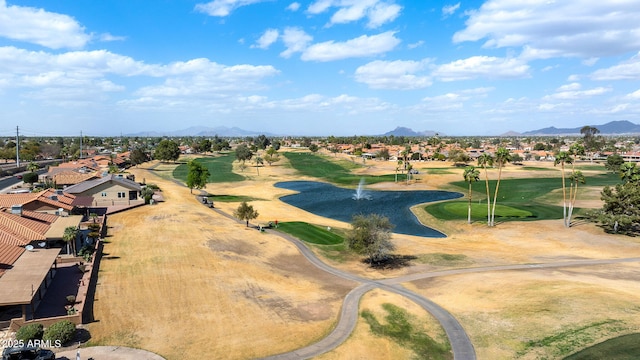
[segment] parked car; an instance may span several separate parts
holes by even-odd
[[[9,347],[4,349],[2,353],[2,360],[55,360],[56,358],[55,353],[50,350],[33,347],[23,346],[25,347]]]
[[[16,176],[17,179],[21,179],[24,177],[20,174],[19,174],[17,175]]]

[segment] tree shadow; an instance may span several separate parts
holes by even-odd
[[[372,268],[382,270],[387,270],[398,269],[410,266],[410,261],[417,259],[417,257],[412,255],[395,255],[393,254],[388,256],[384,259],[373,261],[368,258],[362,260],[363,263],[369,264]]]

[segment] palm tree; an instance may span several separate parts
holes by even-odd
[[[397,178],[397,174],[398,170],[401,170],[402,172],[401,164],[402,166],[403,162],[402,160],[398,160],[397,163],[396,172],[395,181],[396,183],[398,179]]]
[[[491,217],[491,222],[490,226],[495,226],[495,211],[498,193],[499,185],[500,185],[501,175],[502,169],[506,163],[511,161],[511,156],[508,150],[503,147],[497,149],[495,156],[495,161],[498,165],[498,175],[492,208]]]
[[[64,229],[64,233],[63,234],[62,239],[67,245],[67,253],[70,253],[69,245],[71,244],[73,254],[75,254],[75,238],[76,240],[78,234],[78,230],[77,227],[73,226],[69,226]]]
[[[27,170],[31,172],[34,172],[38,170],[39,168],[39,167],[36,163],[32,162],[30,162],[27,167]]]
[[[555,157],[554,166],[560,163],[561,167],[562,184],[563,198],[563,219],[565,227],[569,227],[569,223],[567,220],[567,201],[565,179],[565,163],[572,164],[573,160],[569,153],[565,151],[560,151]]]
[[[488,153],[484,153],[479,156],[477,160],[479,166],[483,167],[485,174],[486,191],[487,197],[487,212],[488,220],[487,225],[491,227],[491,212],[490,193],[487,168],[489,166],[493,166],[494,158]]]
[[[261,164],[262,166],[264,162],[262,157],[258,156],[257,155],[254,159],[256,165],[257,173],[258,177],[259,175],[259,167]]]
[[[471,212],[472,190],[472,183],[479,180],[480,172],[473,166],[467,166],[464,171],[463,176],[465,180],[469,184],[468,193],[468,224],[471,224]]]
[[[581,171],[575,171],[571,173],[570,179],[573,189],[573,197],[570,196],[570,200],[568,213],[567,218],[567,226],[571,226],[571,218],[575,203],[577,197],[578,185],[586,183],[586,179]]]
[[[407,177],[406,182],[407,180],[407,185],[409,184],[411,171],[413,168],[411,164],[408,164],[407,167]]]

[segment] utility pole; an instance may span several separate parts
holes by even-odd
[[[19,128],[17,125],[16,130],[16,167],[19,168],[20,166],[19,149],[20,149],[19,134]]]
[[[83,138],[82,134],[82,130],[80,133],[80,154],[79,158],[81,159],[83,158],[82,155],[82,139],[83,141],[82,136]]]

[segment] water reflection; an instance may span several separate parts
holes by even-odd
[[[337,187],[328,183],[305,181],[289,181],[275,184],[276,187],[297,191],[297,194],[287,195],[280,198],[284,202],[318,215],[346,222],[350,222],[353,215],[358,214],[368,214],[375,213],[388,217],[391,223],[395,225],[394,232],[402,234],[439,238],[447,236],[438,231],[422,225],[410,210],[411,206],[422,203],[459,198],[463,194],[446,191],[382,191],[366,190],[367,200],[354,200],[354,190]]]

